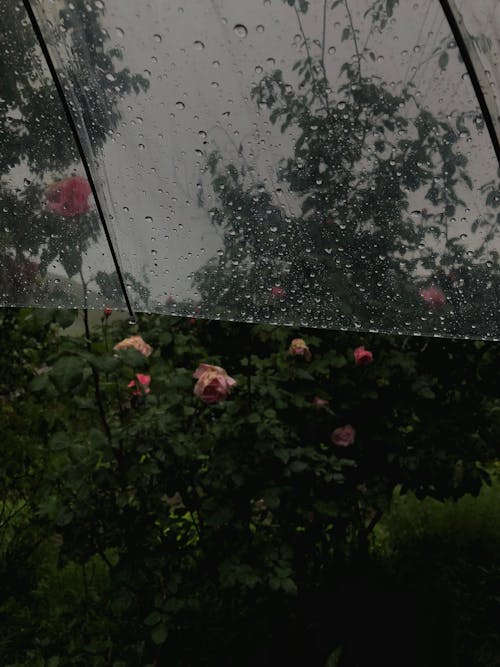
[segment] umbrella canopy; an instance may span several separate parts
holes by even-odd
[[[138,311],[334,328],[499,339],[500,335],[500,205],[498,116],[500,13],[494,0],[411,0],[200,0],[138,3],[127,0],[0,0],[0,27],[4,48],[0,109],[2,228],[0,254],[0,289],[3,305],[114,307]]]

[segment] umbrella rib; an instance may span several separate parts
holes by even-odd
[[[100,201],[95,183],[78,131],[70,106],[66,98],[63,88],[53,61],[34,12],[32,8],[30,0],[23,0],[23,4],[53,80],[70,128],[93,195],[98,213],[106,238],[111,254],[114,265],[131,320],[135,321],[135,315],[129,298],[124,279],[108,226],[106,220],[103,208]]]
[[[454,0],[439,0],[444,13],[447,19],[468,73],[489,133],[492,144],[500,167],[500,141],[497,126],[491,114],[486,97],[483,91],[473,58],[470,52],[464,36],[465,27],[461,28],[460,22],[457,18],[458,12]],[[478,69],[482,63],[477,62]]]

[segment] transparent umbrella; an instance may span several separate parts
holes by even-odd
[[[0,0],[3,55],[0,112],[2,222],[0,256],[1,304],[123,309],[243,321],[490,339],[500,338],[500,292],[499,71],[500,10],[495,0],[200,0],[138,3],[127,0]]]

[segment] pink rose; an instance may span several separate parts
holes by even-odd
[[[329,401],[326,399],[321,398],[317,396],[316,395],[313,399],[313,402],[316,406],[321,407],[326,407],[329,405]]]
[[[151,382],[151,376],[143,374],[136,374],[136,379],[129,381],[128,388],[134,388],[133,395],[142,395],[150,393],[150,389],[149,386]]]
[[[312,356],[310,351],[307,345],[303,339],[296,338],[292,340],[289,349],[289,353],[296,356],[302,356],[307,362],[311,361]]]
[[[284,296],[285,292],[284,288],[277,286],[273,286],[271,290],[272,297],[281,298]]]
[[[433,286],[420,290],[420,294],[421,298],[425,301],[428,306],[433,309],[438,309],[444,306],[446,299],[445,295],[441,289]]]
[[[110,317],[112,313],[113,312],[111,308],[107,307],[105,307],[103,313],[106,319]]]
[[[345,447],[351,445],[355,442],[356,430],[349,424],[335,429],[331,435],[331,439],[334,444],[340,446]]]
[[[113,349],[118,351],[120,350],[135,349],[145,356],[145,357],[149,357],[153,352],[153,348],[144,341],[140,335],[134,335],[123,340],[115,345]]]
[[[75,176],[54,183],[48,187],[45,193],[46,203],[46,207],[53,212],[67,218],[71,218],[82,214],[86,214],[90,209],[88,199],[91,193],[91,189],[88,182],[85,178],[79,176]]]
[[[204,402],[208,404],[212,404],[217,403],[225,398],[230,392],[233,387],[237,384],[235,380],[228,375],[224,369],[220,367],[202,363],[198,367],[193,375],[197,382],[194,388],[194,394]]]
[[[366,350],[364,346],[358,346],[354,351],[354,359],[356,365],[366,365],[370,364],[373,360],[373,352]]]

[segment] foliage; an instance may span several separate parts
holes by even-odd
[[[283,14],[295,15],[302,57],[262,75],[250,94],[260,112],[289,139],[282,142],[288,152],[271,178],[257,179],[242,144],[234,161],[215,150],[206,162],[217,201],[211,212],[213,224],[224,240],[221,252],[196,274],[195,282],[205,304],[240,319],[281,323],[304,322],[314,326],[391,331],[435,331],[452,335],[477,332],[482,327],[486,336],[497,336],[491,304],[498,302],[498,255],[488,251],[497,225],[498,190],[495,180],[482,185],[486,205],[479,216],[471,216],[470,235],[454,231],[465,193],[473,187],[464,139],[472,136],[476,118],[464,110],[438,112],[422,101],[417,86],[419,67],[428,61],[416,62],[414,73],[400,85],[383,78],[385,68],[376,68],[377,46],[391,41],[390,20],[399,5],[398,0],[376,0],[359,5],[355,22],[348,0],[325,1],[323,14],[306,1],[284,0]],[[342,40],[351,46],[337,49],[346,58],[335,67],[328,60],[325,31],[337,23],[342,27]],[[418,291],[428,282],[442,287],[448,303],[440,312],[429,312]],[[442,70],[448,66],[449,48],[446,38],[429,56]],[[276,284],[283,293],[278,301],[271,291]],[[362,19],[359,14],[366,3],[367,9]],[[320,37],[311,34],[316,25]],[[311,12],[316,20],[306,21]]]
[[[7,313],[4,323],[6,348],[4,377],[9,379],[9,401],[0,405],[4,425],[15,410],[17,417],[2,443],[0,467],[4,472],[0,555],[5,582],[0,603],[4,665],[43,665],[273,664],[306,662],[320,665],[350,637],[342,616],[349,603],[348,582],[366,581],[374,529],[390,505],[394,490],[442,499],[478,493],[489,477],[485,466],[497,456],[499,402],[496,393],[497,348],[492,344],[394,338],[173,319],[155,316],[141,317],[137,329],[155,351],[148,359],[133,349],[114,353],[111,346],[132,333],[129,323],[102,316],[102,326],[84,338],[59,336],[53,323],[35,325],[34,313]],[[194,396],[192,374],[201,361],[221,366],[239,383],[225,401],[209,407]],[[333,430],[348,423],[356,429],[356,441],[349,447],[338,447],[329,440]],[[138,372],[151,375],[150,394],[134,395],[128,386]],[[375,354],[373,364],[356,367],[352,350],[362,343]],[[288,351],[292,338],[304,338],[312,354],[311,362]],[[316,396],[330,400],[327,407],[313,403]],[[21,578],[11,579],[14,562]],[[16,357],[9,350],[27,350]],[[50,611],[39,617],[49,601]]]

